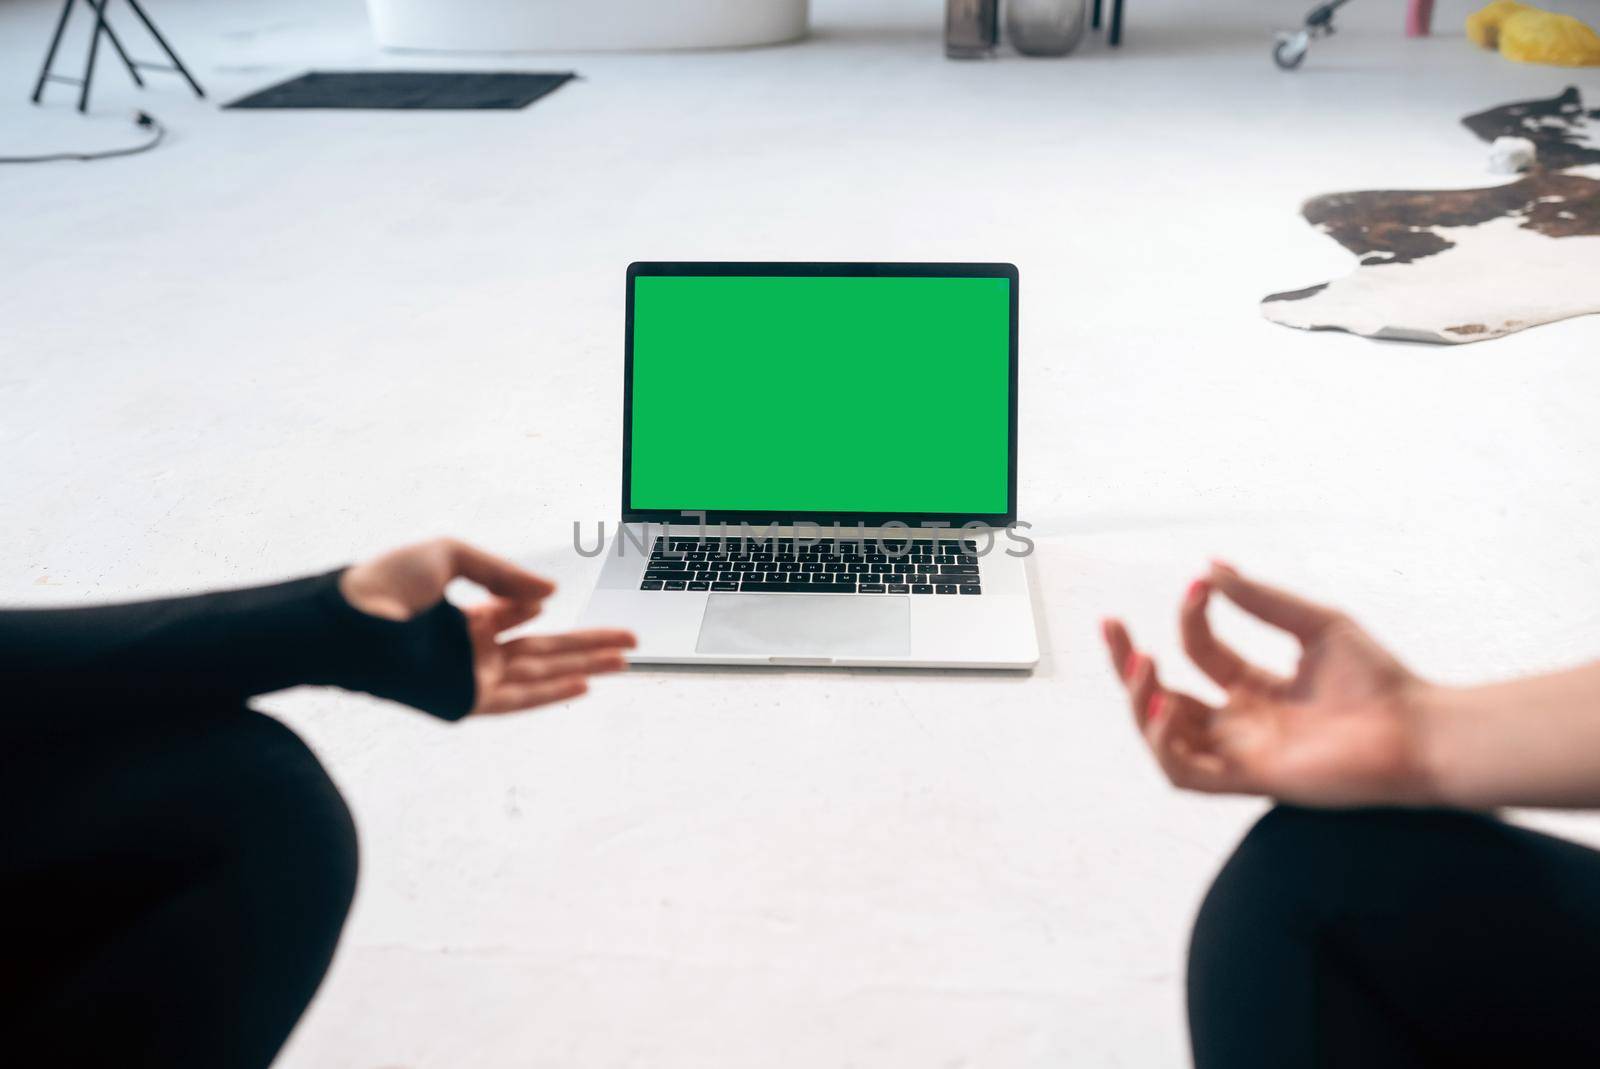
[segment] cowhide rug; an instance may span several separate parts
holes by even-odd
[[[1486,143],[1500,136],[1528,137],[1538,148],[1538,160],[1525,175],[1502,185],[1464,190],[1374,191],[1326,194],[1306,202],[1304,218],[1359,257],[1357,269],[1341,279],[1266,297],[1260,306],[1267,319],[1302,329],[1347,331],[1369,337],[1443,343],[1463,343],[1493,338],[1539,324],[1600,311],[1600,109],[1586,111],[1576,87],[1552,99],[1513,103],[1464,118],[1463,124]]]

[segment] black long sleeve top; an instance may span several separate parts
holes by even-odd
[[[30,717],[106,706],[195,708],[241,704],[251,697],[301,684],[332,685],[401,702],[449,721],[464,717],[476,701],[471,645],[462,613],[446,601],[408,622],[394,622],[362,613],[347,602],[338,588],[340,570],[328,574],[265,586],[159,600],[85,608],[0,611],[0,707],[9,706]]]

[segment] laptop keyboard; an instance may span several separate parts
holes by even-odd
[[[657,537],[640,588],[647,591],[718,591],[725,592],[956,595],[982,594],[976,546],[971,541],[945,540],[936,541],[876,540],[857,541],[828,539],[797,545],[794,539],[752,540],[680,537]]]

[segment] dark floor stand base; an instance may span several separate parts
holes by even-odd
[[[1123,19],[1123,0],[1111,0],[1112,11],[1108,39],[1108,44],[1114,47],[1121,45]],[[1100,29],[1102,22],[1102,11],[1104,0],[1093,0],[1092,17],[1091,25],[1095,29]]]
[[[204,98],[204,92],[136,0],[124,0],[169,60],[171,64],[153,64],[132,60],[106,19],[106,10],[113,0],[83,0],[96,18],[82,79],[75,79],[53,74],[52,68],[66,26],[77,0],[65,1],[31,100],[40,103],[46,83],[52,81],[81,86],[77,110],[84,112],[87,108],[100,39],[105,36],[126,67],[136,86],[143,88],[144,83],[139,70],[167,70],[181,75],[198,97]]]

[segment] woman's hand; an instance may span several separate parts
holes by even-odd
[[[1192,583],[1179,613],[1183,647],[1198,667],[1227,693],[1220,707],[1162,686],[1153,659],[1136,650],[1125,627],[1117,620],[1104,621],[1104,635],[1114,666],[1128,691],[1136,723],[1170,781],[1179,787],[1207,792],[1256,794],[1308,805],[1423,804],[1437,800],[1423,753],[1423,698],[1429,688],[1345,615],[1251,580],[1226,565],[1215,564],[1207,578]],[[1205,612],[1212,590],[1219,591],[1245,611],[1294,635],[1303,652],[1294,675],[1285,679],[1248,662],[1212,634]]]
[[[498,636],[537,615],[544,599],[554,593],[554,584],[474,547],[452,539],[441,539],[399,549],[347,569],[340,580],[340,590],[351,606],[370,615],[398,621],[409,620],[439,603],[450,581],[460,576],[484,588],[493,596],[488,601],[464,609],[473,650],[477,700],[472,713],[504,713],[571,699],[586,692],[588,676],[623,670],[627,666],[623,651],[636,645],[633,634],[624,630],[589,630],[550,636],[532,636],[502,642]]]

